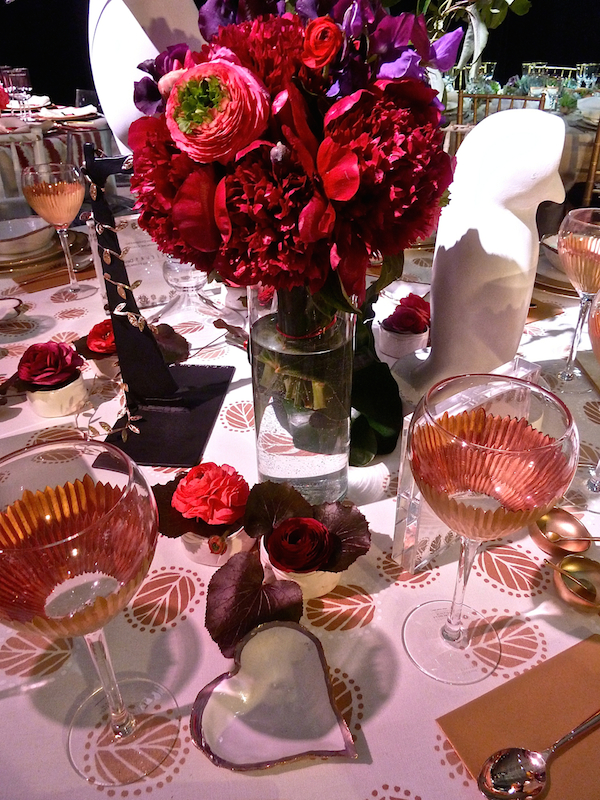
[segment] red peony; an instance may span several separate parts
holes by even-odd
[[[402,299],[391,315],[382,322],[382,327],[388,331],[400,333],[406,332],[417,333],[424,333],[428,328],[430,324],[430,303],[417,295],[412,293]]]
[[[187,519],[198,518],[211,525],[231,524],[241,519],[244,513],[249,493],[249,487],[246,481],[229,465],[218,466],[210,461],[191,468],[178,484],[172,498],[172,506]]]
[[[1,84],[0,85],[0,109],[3,109],[7,107],[10,101],[10,97]]]
[[[286,572],[310,572],[324,568],[335,551],[335,537],[331,535],[327,527],[314,518],[293,517],[287,519],[274,528],[268,537],[265,537],[265,545],[270,560],[274,567]]]
[[[112,321],[108,319],[92,327],[87,336],[86,342],[89,349],[93,352],[103,354],[109,354],[116,353],[117,350],[115,342]]]
[[[22,356],[18,365],[17,373],[20,380],[33,385],[45,387],[53,387],[70,382],[79,375],[79,368],[85,363],[83,358],[68,344],[61,342],[48,342],[31,345]]]
[[[305,32],[303,59],[304,64],[313,69],[321,69],[333,61],[343,45],[343,35],[341,29],[329,16],[314,18],[308,25]]]
[[[216,161],[227,162],[265,130],[270,108],[268,91],[251,72],[238,64],[223,58],[216,58],[187,69],[175,82],[166,105],[166,122],[174,144],[196,162],[209,163]]]
[[[438,220],[442,195],[451,183],[453,164],[451,157],[443,150],[443,134],[439,128],[441,111],[433,102],[436,92],[420,81],[407,79],[398,81],[377,81],[370,90],[360,90],[334,104],[325,116],[325,134],[339,144],[350,148],[357,155],[360,166],[360,187],[352,198],[342,206],[333,201],[337,216],[333,236],[340,275],[347,291],[362,297],[364,290],[364,276],[371,255],[377,251],[384,255],[393,255],[407,248],[419,238],[426,238],[433,230]]]

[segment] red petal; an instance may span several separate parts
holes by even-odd
[[[317,169],[322,179],[326,195],[331,199],[342,201],[349,201],[356,193],[360,184],[360,174],[357,155],[349,148],[340,146],[328,136],[320,145],[317,156]]]
[[[226,190],[225,177],[218,184],[216,188],[214,200],[214,209],[215,221],[218,228],[224,241],[228,242],[231,236],[232,231],[232,227],[226,204]]]
[[[335,212],[331,204],[327,202],[323,196],[319,194],[315,194],[311,200],[300,213],[299,220],[299,229],[300,239],[307,243],[311,243],[328,236],[332,231],[335,221]]]
[[[178,191],[173,204],[172,212],[174,225],[178,230],[183,240],[192,247],[203,252],[212,252],[218,249],[221,239],[215,220],[214,209],[215,187],[213,168],[206,168],[191,173],[186,179]]]

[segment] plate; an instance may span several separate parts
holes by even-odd
[[[538,262],[535,283],[535,287],[548,293],[565,297],[578,298],[579,295],[566,276],[565,273],[552,266],[543,253],[541,253]]]
[[[8,260],[0,262],[0,277],[8,277],[29,274],[50,268],[64,260],[64,256],[58,236],[55,236],[45,250],[40,253],[8,261]],[[89,244],[87,236],[80,232],[69,230],[68,235],[71,253],[74,257],[82,253]]]
[[[38,114],[41,119],[56,121],[65,120],[72,120],[83,119],[97,116],[98,112],[95,106],[90,105],[79,108],[73,107],[60,107],[49,109],[42,108]]]
[[[319,640],[302,626],[289,622],[273,622],[258,626],[240,641],[236,649],[234,670],[218,677],[201,690],[192,707],[190,730],[194,742],[215,765],[232,770],[246,771],[266,768],[308,757],[357,757],[351,734],[335,703],[327,664]]]
[[[46,106],[50,105],[50,98],[47,96],[33,96],[23,104],[27,110],[38,110]],[[20,110],[21,104],[15,100],[10,100],[7,107],[3,110],[6,112],[12,112]]]

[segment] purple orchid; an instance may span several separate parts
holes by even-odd
[[[149,59],[139,64],[137,68],[149,74],[138,81],[134,83],[134,105],[147,116],[161,113],[165,110],[165,103],[158,89],[158,83],[159,79],[170,72],[183,66],[189,49],[187,43],[180,43],[169,47],[153,59]]]

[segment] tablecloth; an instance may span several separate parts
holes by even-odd
[[[415,604],[451,596],[456,572],[456,548],[446,551],[426,572],[406,574],[391,557],[399,457],[399,449],[366,472],[352,473],[350,496],[358,499],[372,531],[372,548],[344,574],[337,588],[323,598],[307,601],[301,623],[322,641],[336,699],[356,744],[358,759],[310,759],[260,772],[240,773],[216,767],[192,744],[189,728],[190,707],[201,688],[232,667],[204,629],[207,587],[215,569],[190,561],[180,540],[160,537],[153,564],[138,596],[105,630],[118,676],[147,674],[171,688],[181,709],[181,735],[169,758],[149,777],[128,786],[110,789],[88,785],[71,769],[65,749],[67,719],[97,682],[82,641],[49,642],[20,635],[0,625],[0,799],[5,800],[86,800],[97,797],[208,800],[476,800],[480,796],[475,784],[435,720],[597,631],[597,617],[584,616],[561,603],[554,592],[550,568],[525,531],[488,546],[478,555],[467,591],[467,602],[498,624],[504,646],[500,665],[490,675],[484,650],[473,653],[482,681],[464,687],[438,683],[419,672],[402,649],[402,622]],[[209,318],[179,320],[175,327],[198,348],[194,363],[234,365],[236,370],[203,459],[230,464],[253,483],[256,475],[250,372],[246,352],[220,339]],[[0,325],[0,372],[11,376],[24,350],[35,341],[74,341],[104,317],[100,293],[86,300],[70,300],[63,286],[25,295],[11,279],[0,279],[0,296],[19,296],[25,305],[19,316]],[[83,431],[103,437],[100,420],[114,421],[123,401],[119,384],[99,377],[88,366],[84,371],[92,406],[76,417],[46,420],[34,416],[21,396],[0,407],[0,454],[21,446]],[[525,326],[520,353],[532,360],[559,359],[565,355],[576,319],[576,300],[556,295],[549,297],[563,313]],[[582,431],[582,458],[598,458],[600,398],[593,392],[569,399]],[[174,469],[145,469],[152,482],[166,482],[174,476]],[[592,531],[600,535],[600,519],[590,513],[584,516]],[[586,800],[600,799],[600,782],[590,786]]]

